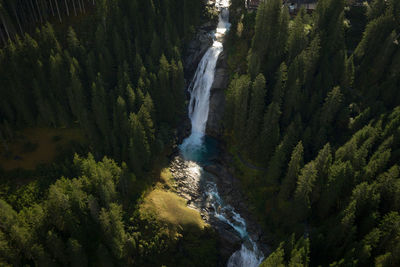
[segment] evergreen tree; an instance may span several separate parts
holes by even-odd
[[[253,83],[250,101],[249,113],[246,125],[247,130],[246,143],[247,147],[253,147],[254,143],[257,139],[262,125],[262,118],[265,107],[266,87],[266,82],[264,76],[261,74],[259,74]]]
[[[267,162],[274,151],[275,146],[278,144],[280,137],[280,128],[279,121],[281,113],[278,103],[271,103],[267,108],[264,117],[263,126],[260,137],[260,149],[257,156],[265,162]]]
[[[268,78],[275,70],[279,66],[285,52],[285,48],[284,44],[286,43],[288,32],[288,10],[282,7],[282,3],[278,0],[274,0],[270,1],[262,1],[258,8],[255,27],[255,32],[248,58],[249,66],[249,73],[254,79],[260,71]]]
[[[311,162],[306,164],[302,170],[297,182],[297,186],[295,191],[295,195],[296,205],[298,205],[298,212],[300,220],[305,219],[310,210],[311,206],[311,200],[312,202],[311,196],[317,177],[317,171],[315,167],[315,162]]]
[[[146,132],[137,115],[132,112],[129,117],[130,132],[129,151],[129,160],[130,166],[135,172],[139,174],[143,172],[143,167],[147,166],[150,155],[150,149],[146,135]]]
[[[291,159],[289,163],[286,175],[282,182],[281,191],[280,189],[279,197],[283,200],[285,200],[289,198],[295,190],[297,178],[303,166],[303,146],[301,141],[300,141],[293,150],[291,157]]]

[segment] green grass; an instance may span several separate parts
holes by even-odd
[[[169,169],[170,168],[165,168],[161,170],[160,177],[161,182],[166,185],[166,188],[173,188],[174,182],[173,176]]]
[[[154,216],[156,219],[166,223],[170,226],[172,231],[177,231],[180,229],[184,229],[186,230],[192,228],[202,229],[206,226],[205,222],[201,218],[199,212],[191,208],[187,207],[185,200],[172,192],[163,190],[158,188],[155,188],[145,197],[143,202],[140,207],[140,212],[142,216]]]

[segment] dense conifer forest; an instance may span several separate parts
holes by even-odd
[[[187,118],[187,81],[184,71],[184,51],[202,24],[215,20],[215,13],[204,1],[184,0],[0,0],[0,266],[221,266],[218,233],[183,205],[181,200],[168,195],[174,186],[171,173],[165,168],[178,139],[178,130]],[[271,251],[260,266],[400,266],[400,0],[372,0],[356,6],[345,0],[319,0],[314,11],[300,9],[294,14],[279,0],[261,0],[257,10],[247,10],[244,0],[231,0],[230,13],[231,27],[224,44],[229,74],[229,85],[225,92],[223,131],[219,140],[232,158],[231,168],[248,200],[246,205],[264,231]],[[163,209],[153,212],[153,199],[162,199]]]
[[[0,140],[5,158],[18,158],[12,150],[12,140],[20,138],[22,129],[47,127],[62,129],[79,128],[87,141],[73,145],[73,152],[79,152],[84,157],[74,156],[70,153],[50,164],[43,164],[32,170],[1,171],[0,230],[0,265],[21,266],[29,265],[44,266],[92,266],[133,265],[138,266],[164,264],[185,266],[184,261],[196,261],[192,259],[201,256],[202,244],[192,249],[183,245],[192,234],[199,240],[212,234],[207,232],[186,234],[181,240],[186,257],[169,258],[162,256],[174,254],[176,239],[170,229],[153,218],[137,212],[136,203],[153,179],[150,172],[154,167],[155,161],[173,142],[175,128],[184,114],[185,94],[184,89],[185,83],[181,55],[185,43],[195,33],[195,28],[205,16],[203,2],[186,0],[156,1],[73,0],[69,1],[4,1],[0,2],[2,46],[0,50]]]
[[[226,137],[233,151],[266,171],[248,171],[237,158],[237,171],[254,206],[255,210],[277,249],[261,266],[329,266],[398,266],[400,262],[400,184],[399,173],[400,51],[399,47],[400,19],[400,2],[395,0],[375,0],[360,6],[347,6],[345,1],[320,0],[315,11],[311,14],[302,9],[292,18],[279,0],[269,0],[261,3],[256,14],[242,13],[236,15],[229,41],[230,63],[233,78],[227,91],[226,128]]]

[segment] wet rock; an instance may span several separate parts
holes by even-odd
[[[192,41],[190,41],[186,48],[184,55],[184,61],[183,59],[184,65],[185,77],[190,81],[193,76],[199,63],[206,52],[213,42],[212,35],[208,31],[204,30],[199,30]]]
[[[206,131],[208,135],[216,137],[220,137],[223,132],[223,126],[222,122],[225,105],[225,94],[224,92],[228,85],[229,81],[229,74],[227,66],[227,60],[225,52],[222,52],[219,56],[216,67],[213,85],[211,88],[210,95],[209,114],[207,123],[206,127]]]
[[[213,83],[213,87],[211,89],[211,94],[215,93],[218,91],[224,91],[228,84],[229,76],[228,70],[224,68],[220,68],[215,70],[215,78]],[[211,97],[212,99],[212,94]]]
[[[215,30],[215,22],[211,21],[210,21],[208,22],[207,22],[202,25],[201,25],[200,29],[205,31],[210,32],[214,30]]]
[[[220,175],[221,171],[221,167],[217,165],[207,165],[203,167],[204,170],[212,174],[216,175]]]
[[[227,69],[228,65],[227,64],[227,56],[225,51],[222,51],[220,54],[216,65],[216,69],[220,69],[222,68]]]
[[[231,255],[240,248],[242,243],[242,239],[241,238],[233,228],[229,225],[216,219],[211,222],[211,224],[218,233],[219,235],[219,240],[220,254],[222,262],[226,263]]]

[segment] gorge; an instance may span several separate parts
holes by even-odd
[[[182,141],[180,148],[182,159],[179,155],[175,160],[172,169],[174,174],[181,172],[180,178],[181,182],[179,188],[175,188],[190,202],[194,201],[191,206],[199,210],[206,221],[216,228],[220,235],[228,234],[232,236],[232,229],[242,244],[239,249],[230,256],[227,263],[228,267],[238,267],[243,266],[256,267],[263,261],[264,255],[259,249],[256,242],[252,238],[248,232],[245,219],[230,205],[224,202],[218,191],[217,177],[206,170],[210,163],[218,153],[218,141],[210,137],[206,136],[206,128],[209,117],[210,101],[210,92],[214,82],[217,62],[223,50],[223,40],[226,33],[230,29],[229,16],[229,0],[218,0],[215,4],[219,12],[219,19],[217,28],[213,34],[214,38],[214,42],[204,55],[198,66],[192,82],[189,87],[190,93],[190,101],[188,107],[188,112],[191,123],[191,135]],[[230,228],[231,232],[225,231]]]

